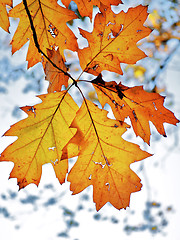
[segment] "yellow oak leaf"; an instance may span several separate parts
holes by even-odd
[[[9,32],[9,27],[10,25],[9,20],[6,9],[6,5],[13,7],[12,6],[12,0],[3,0],[5,1],[1,1],[0,4],[0,27],[2,27],[5,31]]]
[[[70,181],[70,188],[73,194],[77,194],[89,186],[93,184],[93,199],[96,204],[96,209],[98,210],[108,202],[118,209],[129,207],[130,193],[139,191],[141,188],[140,178],[130,169],[130,164],[134,162],[139,161],[150,156],[150,154],[140,149],[138,145],[125,141],[121,136],[129,126],[125,123],[107,118],[107,111],[100,109],[90,101],[86,100],[78,111],[75,118],[71,124],[71,128],[79,128],[73,139],[80,139],[79,144],[79,149],[78,160],[72,168],[68,176],[68,181]]]
[[[81,35],[88,40],[89,46],[83,49],[78,49],[78,53],[80,61],[81,68],[85,71],[95,75],[99,75],[103,70],[106,70],[122,74],[120,63],[124,63],[133,64],[142,58],[147,57],[145,53],[137,47],[137,42],[150,34],[151,30],[143,25],[148,15],[147,11],[147,7],[141,5],[134,8],[130,8],[126,13],[122,11],[118,14],[113,13],[109,7],[101,13],[98,13],[95,18],[93,32],[91,33],[81,29],[80,30]]]
[[[54,67],[51,63],[47,61],[45,67],[45,71],[46,77],[45,79],[49,81],[49,85],[48,90],[49,93],[57,91],[61,91],[62,85],[63,85],[66,87],[68,87],[68,79],[70,78],[61,71]],[[67,72],[67,68],[65,65],[63,57],[60,55],[59,50],[59,48],[56,52],[53,48],[52,50],[48,49],[47,50],[47,54],[48,56],[54,64],[65,72]]]
[[[14,163],[14,167],[10,175],[10,178],[17,178],[18,184],[20,189],[31,183],[38,185],[41,177],[42,169],[42,164],[51,163],[55,171],[56,176],[61,184],[64,182],[68,169],[68,164],[67,160],[59,161],[61,160],[62,150],[64,147],[74,135],[76,133],[76,129],[70,129],[69,127],[75,117],[78,107],[72,98],[66,91],[65,91],[38,96],[43,102],[32,107],[27,106],[22,108],[28,115],[27,119],[22,120],[11,127],[5,134],[5,136],[17,136],[18,138],[15,142],[5,149],[0,158],[0,161],[10,161]]]
[[[36,32],[38,44],[41,46],[41,50],[46,54],[46,48],[51,49],[53,45],[61,46],[61,54],[63,54],[64,49],[77,50],[77,45],[76,38],[68,27],[66,23],[71,20],[77,18],[73,11],[64,8],[57,4],[57,0],[48,0],[50,1],[42,0],[27,0],[27,4],[33,23]],[[28,67],[31,67],[37,63],[41,61],[41,55],[38,51],[34,43],[33,34],[31,26],[23,1],[10,11],[9,16],[16,18],[20,18],[20,22],[11,42],[12,46],[12,53],[13,53],[20,49],[24,44],[30,40],[29,45],[28,51],[27,55]]]
[[[136,136],[140,136],[146,143],[150,144],[150,137],[151,133],[150,131],[149,120],[153,123],[157,130],[161,135],[166,136],[165,130],[163,124],[163,123],[167,123],[171,124],[176,125],[179,121],[172,112],[163,106],[164,102],[164,97],[156,93],[151,93],[144,91],[142,86],[131,87],[127,87],[121,84],[122,83],[117,84],[116,82],[104,82],[100,74],[96,79],[92,81],[93,85],[94,86],[98,96],[98,98],[103,108],[107,102],[111,107],[113,112],[116,119],[122,121],[129,116]]]

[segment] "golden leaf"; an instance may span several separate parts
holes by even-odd
[[[122,74],[120,63],[126,63],[133,64],[142,58],[147,57],[145,53],[137,47],[136,43],[143,38],[150,34],[151,30],[143,25],[148,15],[146,7],[140,5],[140,6],[134,8],[130,8],[127,13],[123,12],[123,11],[118,14],[113,13],[108,7],[105,11],[96,15],[94,23],[94,29],[92,33],[90,33],[84,30],[80,29],[81,35],[88,40],[89,46],[83,49],[78,49],[78,53],[80,61],[81,66],[84,71],[91,73],[95,75],[99,75],[103,70],[106,70]]]
[[[50,49],[53,45],[61,46],[61,54],[63,54],[63,50],[67,48],[73,50],[77,50],[77,44],[75,36],[67,26],[66,23],[71,20],[77,18],[73,11],[64,8],[60,6],[53,0],[45,1],[47,0],[27,0],[27,3],[29,11],[30,12],[34,27],[36,31],[38,44],[41,46],[41,50],[45,53],[47,48]],[[10,11],[9,16],[16,18],[20,18],[20,22],[11,42],[12,46],[12,53],[13,53],[20,49],[24,44],[30,40],[28,51],[27,55],[28,67],[31,67],[37,63],[41,61],[41,55],[38,51],[34,43],[33,34],[31,28],[30,22],[24,6],[23,1]]]
[[[106,84],[102,79],[100,74],[96,79],[92,81],[97,93],[99,100],[103,108],[107,102],[111,107],[113,112],[116,119],[122,121],[129,116],[136,136],[140,136],[145,142],[149,144],[151,132],[150,131],[149,120],[153,123],[157,130],[161,135],[166,136],[163,124],[164,122],[176,125],[179,121],[170,110],[167,109],[163,106],[164,102],[164,98],[157,93],[149,93],[143,90],[143,86],[138,86],[130,88],[125,86],[120,83],[118,84],[115,82],[107,82]]]
[[[61,184],[64,182],[68,168],[68,161],[61,161],[62,150],[64,147],[74,135],[76,133],[76,129],[70,129],[69,127],[76,114],[78,107],[69,94],[65,91],[64,91],[38,96],[43,102],[32,107],[26,106],[21,109],[28,114],[28,118],[22,120],[11,127],[5,134],[5,136],[17,136],[18,140],[5,149],[0,158],[0,161],[11,161],[14,163],[14,167],[10,175],[10,178],[17,178],[18,184],[20,189],[31,183],[38,185],[39,183],[42,171],[42,165],[50,162],[53,166],[56,174]]]
[[[130,164],[150,156],[150,154],[140,149],[138,145],[125,141],[121,136],[129,126],[125,123],[107,118],[107,111],[100,109],[90,101],[86,100],[82,105],[70,127],[72,128],[79,129],[73,138],[75,139],[79,138],[79,153],[78,159],[68,175],[68,179],[71,183],[70,188],[74,195],[80,192],[90,185],[93,185],[93,198],[96,205],[96,209],[99,210],[105,204],[109,202],[118,209],[125,208],[129,205],[130,196],[132,192],[140,191],[141,187],[140,179],[130,168]]]
[[[10,24],[9,25],[9,20],[6,9],[6,5],[13,7],[12,6],[12,0],[5,0],[2,2],[1,0],[0,5],[0,27],[2,27],[5,31],[9,32],[9,28]]]

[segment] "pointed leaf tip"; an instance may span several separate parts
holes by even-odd
[[[131,87],[131,88],[125,86],[120,83],[118,84],[115,82],[105,82],[99,77],[97,77],[94,82],[93,85],[97,93],[99,100],[103,108],[107,102],[111,107],[113,112],[117,120],[124,121],[128,117],[130,118],[134,132],[135,132],[136,136],[140,136],[147,144],[150,144],[150,137],[151,133],[150,129],[149,120],[153,123],[157,130],[161,135],[166,136],[163,124],[166,123],[176,125],[179,121],[170,110],[166,109],[163,104],[164,104],[164,97],[163,97],[157,93],[151,93],[144,91],[142,86]]]

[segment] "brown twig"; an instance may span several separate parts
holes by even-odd
[[[77,86],[77,81],[67,72],[66,72],[62,69],[57,66],[41,49],[39,44],[36,32],[33,22],[26,0],[23,0],[23,3],[27,14],[30,22],[31,30],[32,30],[34,43],[39,53],[41,53],[53,66],[54,67],[63,73],[67,76],[72,79],[73,83],[73,85]]]

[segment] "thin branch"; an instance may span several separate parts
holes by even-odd
[[[31,15],[28,7],[27,2],[26,0],[23,0],[23,3],[30,22],[31,29],[33,33],[33,37],[35,45],[38,50],[38,52],[42,54],[55,68],[62,72],[66,75],[70,77],[73,81],[73,83],[66,91],[66,92],[58,105],[58,106],[55,111],[52,118],[52,120],[54,116],[60,106],[61,103],[69,89],[74,85],[77,87],[84,100],[87,110],[93,126],[96,136],[102,152],[103,154],[103,156],[108,167],[109,165],[109,163],[106,157],[105,156],[103,149],[101,145],[100,139],[93,119],[90,111],[86,100],[82,91],[78,85],[77,84],[78,80],[76,81],[71,75],[60,68],[41,50],[38,40],[36,32]],[[39,3],[42,14],[42,10],[40,2]],[[113,41],[112,39],[111,43]],[[110,44],[109,42],[108,46]],[[89,62],[88,66],[90,64]]]
[[[32,30],[34,43],[39,53],[41,53],[53,66],[54,67],[63,73],[67,76],[72,79],[73,83],[73,85],[77,86],[77,81],[67,72],[66,72],[62,69],[57,66],[45,53],[41,50],[38,40],[35,28],[33,22],[26,0],[23,0],[23,3],[27,14],[30,22],[31,30]]]
[[[165,69],[169,62],[177,51],[180,46],[180,40],[178,43],[174,48],[167,56],[164,60],[163,62],[159,67],[156,73],[155,72],[153,79],[152,77],[152,81],[156,81],[161,74]]]

